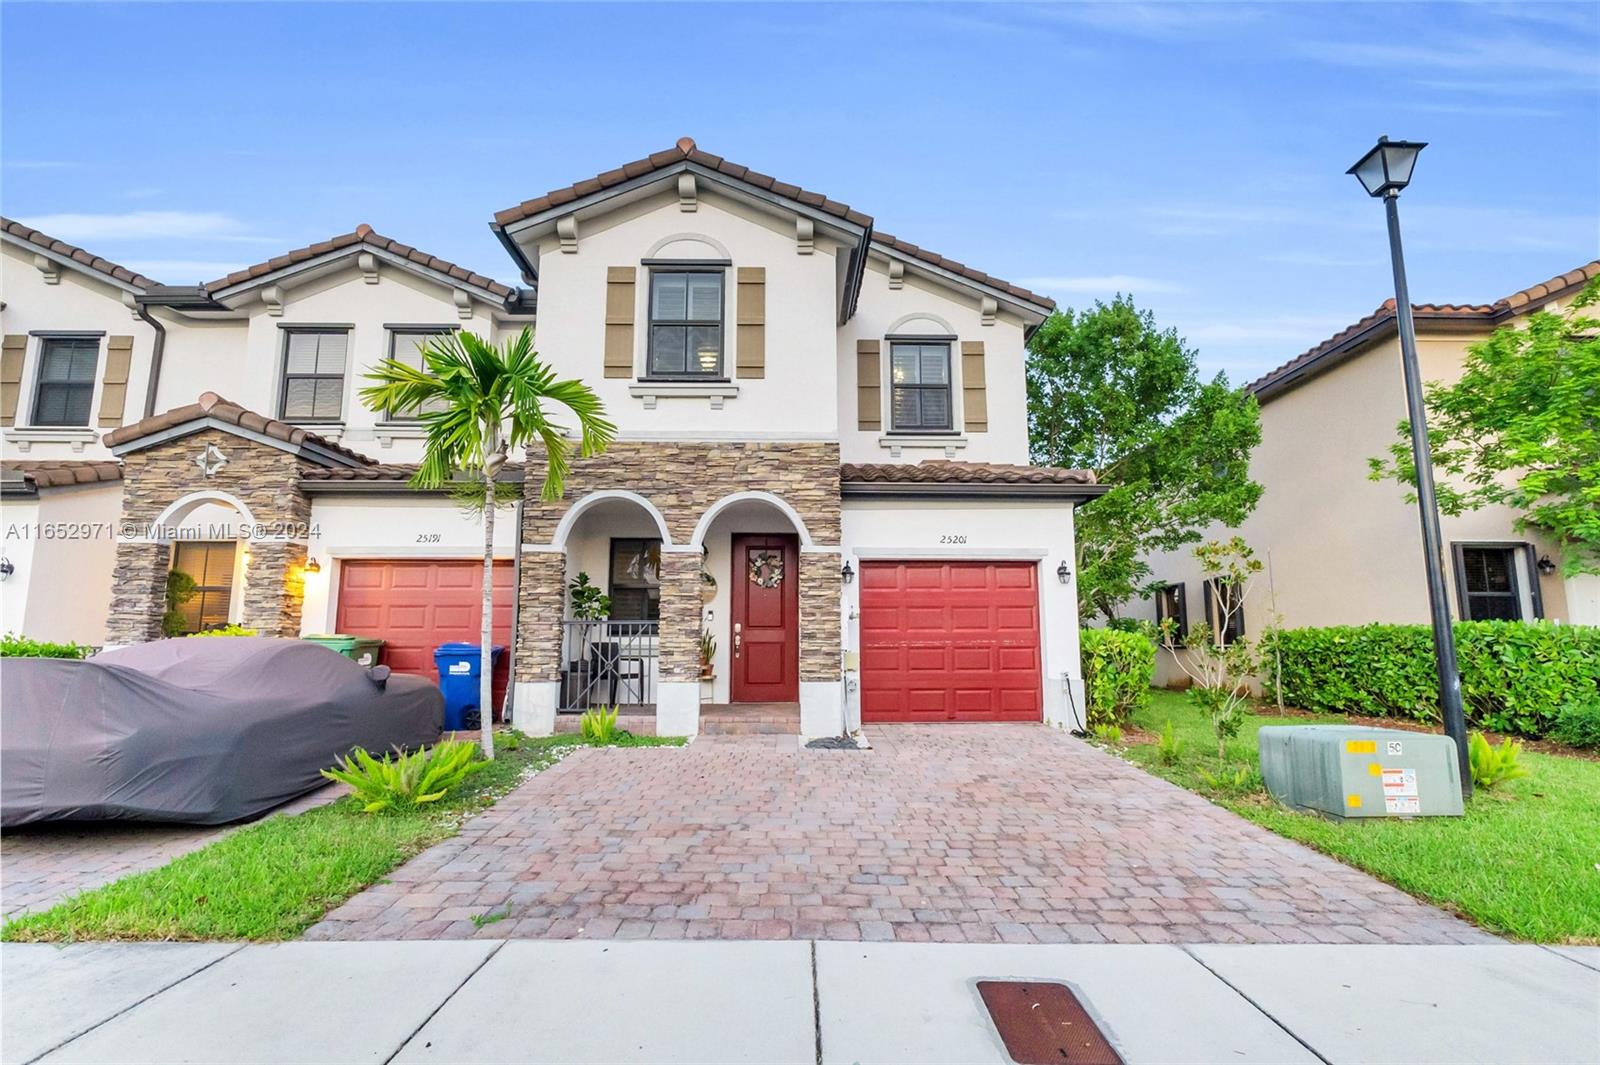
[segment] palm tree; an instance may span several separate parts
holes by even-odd
[[[427,491],[454,484],[458,497],[482,508],[484,528],[480,673],[481,745],[485,758],[493,759],[492,714],[492,577],[495,509],[507,492],[496,480],[510,449],[542,443],[545,467],[541,498],[549,502],[561,496],[573,446],[564,427],[549,420],[544,405],[547,400],[567,407],[579,421],[578,453],[585,458],[603,451],[615,437],[616,427],[605,418],[601,401],[582,380],[560,380],[534,349],[531,331],[526,328],[499,347],[470,332],[444,334],[428,341],[421,350],[421,369],[386,358],[365,376],[376,384],[361,389],[360,396],[370,408],[388,415],[417,414],[426,428],[425,455],[410,483],[413,488]]]

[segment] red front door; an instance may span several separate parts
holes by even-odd
[[[796,537],[788,535],[736,535],[732,537],[732,617],[731,624],[732,656],[731,699],[735,702],[785,702],[798,700],[799,625],[798,620],[798,554]]]

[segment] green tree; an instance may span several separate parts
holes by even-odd
[[[1042,324],[1030,341],[1027,368],[1030,444],[1035,463],[1092,470],[1109,491],[1077,512],[1077,575],[1080,610],[1113,619],[1120,604],[1146,592],[1151,572],[1143,557],[1197,542],[1212,522],[1235,527],[1254,509],[1262,488],[1249,477],[1249,455],[1261,437],[1256,399],[1231,387],[1222,373],[1208,383],[1200,380],[1193,352],[1173,329],[1159,330],[1151,312],[1138,310],[1127,297],[1118,296],[1110,305],[1097,302],[1091,310],[1057,312]]]
[[[585,458],[603,451],[615,437],[615,426],[605,418],[600,398],[580,380],[557,380],[554,370],[534,351],[532,334],[527,328],[498,347],[471,332],[450,333],[432,339],[421,349],[421,369],[387,358],[365,377],[376,383],[361,390],[362,400],[372,409],[389,415],[418,414],[426,430],[424,458],[410,484],[419,491],[451,486],[458,498],[482,508],[484,531],[480,671],[481,748],[486,759],[494,758],[492,727],[492,668],[493,548],[496,505],[516,495],[514,487],[496,482],[512,448],[526,448],[530,464],[541,455],[545,466],[541,498],[548,501],[561,497],[573,447],[565,428],[548,417],[545,403],[563,404],[578,420],[578,453]]]
[[[1469,346],[1460,379],[1451,384],[1428,382],[1424,390],[1440,511],[1451,516],[1495,504],[1515,510],[1517,531],[1536,530],[1562,546],[1564,574],[1600,573],[1600,322],[1587,312],[1600,298],[1600,280],[1591,281],[1564,313],[1541,311],[1497,329],[1487,340]],[[1403,421],[1387,457],[1370,458],[1372,480],[1394,479],[1414,489],[1416,472],[1409,441],[1410,423]]]

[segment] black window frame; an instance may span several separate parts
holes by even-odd
[[[103,334],[64,333],[40,334],[37,354],[32,403],[29,410],[29,425],[43,428],[90,429],[94,420],[94,390],[99,377]],[[48,381],[45,376],[47,363],[56,345],[82,346],[93,344],[94,358],[88,381]],[[48,389],[53,395],[64,391],[87,396],[83,420],[45,419],[41,413]]]
[[[1537,553],[1533,544],[1523,541],[1464,541],[1451,543],[1460,620],[1539,620],[1543,618],[1542,597],[1538,578]],[[1502,554],[1506,560],[1509,592],[1471,592],[1468,587],[1469,566],[1467,552],[1493,552]],[[1515,618],[1476,617],[1472,608],[1475,600],[1509,600],[1515,607]],[[1520,552],[1523,557],[1532,617],[1525,616],[1523,610],[1523,575],[1519,573],[1516,558]]]
[[[726,299],[726,265],[663,264],[649,266],[646,290],[646,352],[644,381],[728,381],[726,364],[727,346]],[[685,304],[685,319],[655,319],[655,285],[659,277],[713,274],[718,280],[719,304],[717,321],[687,318],[690,303],[686,283]],[[682,328],[685,339],[685,371],[658,370],[656,366],[656,330],[658,326],[665,328]],[[714,371],[687,370],[692,358],[687,341],[689,329],[716,327],[718,340],[717,364]]]
[[[278,401],[279,418],[292,424],[337,424],[343,422],[350,369],[351,352],[350,337],[352,330],[347,326],[280,326],[283,337],[282,345],[280,390]],[[291,374],[289,370],[289,349],[295,335],[342,335],[345,339],[344,367],[339,374]],[[294,380],[322,381],[336,379],[340,380],[340,411],[334,417],[301,417],[290,414],[287,406],[290,382]]]
[[[887,364],[889,381],[888,396],[890,432],[917,435],[955,433],[954,388],[954,338],[943,336],[899,336],[887,338],[889,349]],[[937,346],[943,348],[945,356],[945,381],[943,385],[911,384],[897,384],[894,379],[894,367],[895,349],[901,346],[914,346],[920,348]],[[895,396],[900,390],[914,390],[918,392],[941,391],[945,393],[946,418],[942,425],[934,425],[923,422],[913,425],[902,425],[898,420]],[[920,357],[917,371],[920,379]],[[919,398],[919,412],[922,406]]]
[[[658,625],[660,620],[660,555],[663,541],[658,537],[627,536],[609,538],[607,569],[607,593],[611,601],[610,621]],[[616,566],[619,548],[631,544],[639,545],[639,550],[648,552],[653,543],[657,562],[657,579],[653,584],[647,580],[620,579]],[[640,600],[643,605],[642,616],[618,617],[619,590],[626,592],[644,592]]]
[[[1154,592],[1156,622],[1159,628],[1168,616],[1176,619],[1175,630],[1171,638],[1172,644],[1177,647],[1185,647],[1188,631],[1186,592],[1186,585],[1180,582],[1174,583],[1161,584]],[[1173,602],[1169,604],[1165,597],[1172,593]],[[1164,633],[1162,637],[1164,643],[1166,638]]]
[[[177,609],[186,615],[192,607],[198,628],[185,629],[184,635],[206,630],[206,603],[208,596],[224,595],[220,622],[214,621],[211,627],[225,626],[230,623],[235,574],[240,547],[238,541],[224,540],[179,540],[174,543],[169,563],[169,571],[183,571],[196,580],[196,597]],[[203,584],[190,569],[179,565],[180,556],[187,550],[202,549],[209,555],[210,550],[227,548],[230,553],[227,569],[228,579],[227,585]],[[202,576],[209,563],[209,557],[201,561]]]
[[[1218,624],[1224,597],[1223,589],[1227,589],[1227,602],[1232,606],[1232,596],[1237,593],[1242,594],[1241,582],[1229,581],[1213,576],[1204,580],[1203,589],[1206,621],[1211,630],[1212,638],[1217,646],[1225,647],[1245,636],[1244,612],[1241,605],[1229,614],[1227,629],[1223,629]]]
[[[461,326],[453,324],[385,324],[385,330],[388,338],[387,359],[396,360],[396,341],[399,336],[438,336],[457,333]],[[429,409],[425,404],[423,407],[407,414],[397,414],[390,410],[385,410],[382,416],[385,423],[416,424],[421,422],[423,414],[428,413]]]

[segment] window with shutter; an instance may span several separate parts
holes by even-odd
[[[285,367],[280,418],[296,422],[337,421],[342,415],[348,340],[347,331],[286,331]]]
[[[894,431],[948,431],[952,426],[950,367],[950,347],[948,343],[912,342],[893,342],[891,346],[891,424]]]
[[[85,427],[89,425],[100,342],[99,337],[46,337],[41,340],[39,370],[31,423],[38,426]]]
[[[651,377],[684,377],[721,378],[723,374],[723,274],[720,270],[710,271],[657,270],[651,272],[649,354],[646,374]]]

